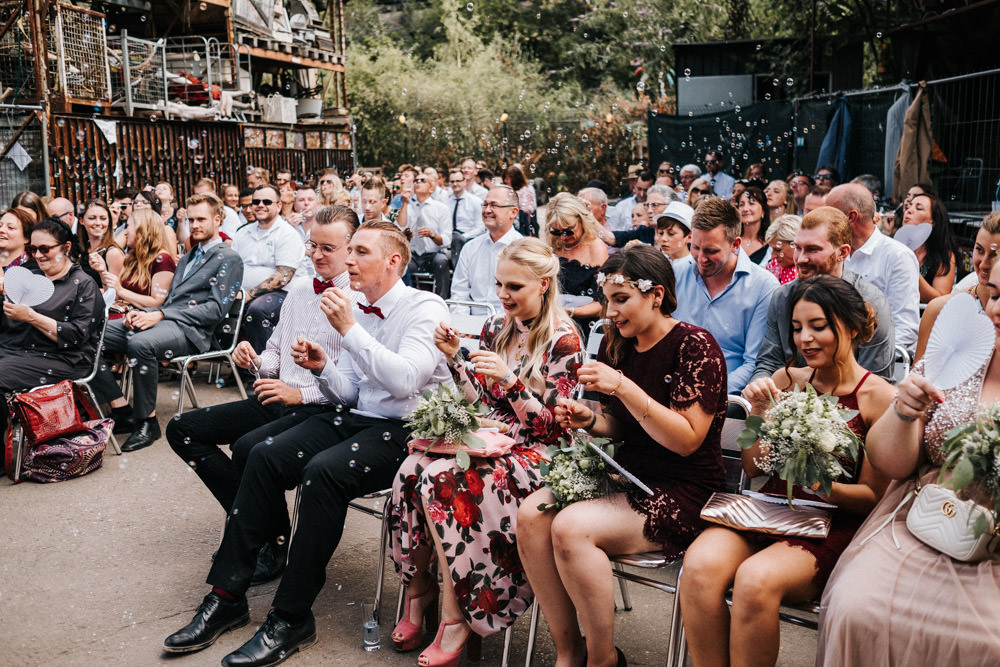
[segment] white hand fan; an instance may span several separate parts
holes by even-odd
[[[923,245],[933,231],[933,225],[929,223],[923,223],[916,225],[903,225],[896,233],[894,238],[914,251],[922,245]]]
[[[958,293],[951,297],[939,313],[931,332],[924,356],[926,366],[925,377],[940,389],[950,389],[970,378],[989,358],[994,347],[995,331],[992,322],[980,312],[974,296],[967,293]]]
[[[51,297],[54,291],[54,285],[50,279],[43,275],[36,274],[21,266],[9,268],[4,274],[4,288],[7,298],[13,303],[32,307],[43,303]]]

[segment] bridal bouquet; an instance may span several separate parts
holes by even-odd
[[[836,397],[829,394],[819,395],[811,384],[806,384],[806,388],[783,393],[766,413],[765,418],[755,415],[748,416],[746,427],[737,440],[741,448],[748,449],[760,438],[762,445],[762,455],[754,461],[760,469],[787,482],[788,505],[792,506],[793,485],[798,485],[804,488],[819,486],[827,496],[831,493],[832,482],[846,474],[839,456],[856,462],[862,443],[847,425],[858,412],[839,408]]]
[[[948,455],[941,469],[942,479],[949,470],[952,474],[948,484],[956,491],[976,485],[990,498],[995,524],[997,520],[997,509],[1000,505],[1000,401],[980,408],[974,421],[954,427],[947,435],[941,451]],[[973,525],[974,534],[977,538],[989,529],[986,515],[980,514]]]
[[[589,437],[579,431],[573,431],[559,439],[559,445],[550,446],[547,452],[551,461],[541,463],[540,468],[545,484],[552,490],[556,502],[540,505],[538,509],[542,511],[549,509],[562,509],[575,502],[602,497],[613,491],[614,483],[608,472],[604,461],[588,444],[583,438]],[[593,444],[601,448],[610,442],[606,439],[593,439]],[[606,453],[612,454],[610,444]]]
[[[430,448],[435,445],[443,445],[449,448],[446,453],[454,453],[459,466],[467,470],[471,464],[470,455],[466,448],[473,449],[482,449],[486,447],[485,441],[474,433],[481,427],[477,418],[480,409],[469,402],[461,392],[445,384],[441,384],[436,391],[425,390],[422,395],[407,424],[414,439],[425,439],[430,442],[425,451],[434,451]]]

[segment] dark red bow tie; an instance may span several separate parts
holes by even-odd
[[[334,286],[333,281],[322,281],[314,277],[313,282],[314,294],[320,294],[325,290],[329,288]]]
[[[380,318],[384,320],[385,317],[381,310],[378,306],[374,306],[362,304],[358,304],[362,312],[368,314],[373,314]]]

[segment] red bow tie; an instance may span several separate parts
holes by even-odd
[[[373,314],[380,318],[384,320],[385,317],[380,308],[376,306],[367,305],[363,304],[358,304],[362,312],[368,314]]]
[[[332,281],[322,281],[314,277],[313,282],[314,294],[320,294],[325,290],[329,288],[334,286]]]

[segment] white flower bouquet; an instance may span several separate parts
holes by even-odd
[[[939,474],[941,481],[950,470],[951,477],[947,484],[956,491],[975,486],[976,496],[987,495],[991,504],[995,525],[998,519],[997,509],[1000,505],[1000,401],[979,409],[974,421],[954,427],[947,435],[941,451],[948,454]],[[986,515],[979,515],[972,527],[977,538],[989,529]]]
[[[432,442],[451,446],[459,466],[467,470],[471,463],[469,452],[464,448],[481,449],[486,447],[484,440],[473,433],[481,427],[477,415],[481,414],[481,409],[471,403],[458,390],[441,383],[436,391],[425,390],[407,423],[414,439],[426,439]]]
[[[587,437],[583,432],[573,431],[566,437],[561,437],[558,445],[550,446],[547,451],[550,461],[541,463],[540,468],[545,484],[551,489],[556,502],[539,505],[538,510],[543,511],[550,509],[562,509],[575,502],[602,497],[611,492],[617,486],[609,473],[603,459],[583,440]],[[607,454],[613,454],[607,439],[593,439],[593,444],[598,447],[607,446]]]
[[[762,442],[761,456],[753,461],[762,471],[787,481],[788,505],[792,507],[793,485],[805,488],[821,487],[825,495],[830,495],[833,482],[846,474],[840,457],[857,462],[859,450],[863,445],[847,424],[858,412],[838,407],[837,398],[829,394],[819,395],[811,384],[806,384],[804,391],[797,388],[790,392],[784,392],[766,413],[764,418],[753,414],[746,419],[746,427],[737,440],[741,449],[750,449],[758,439]]]

